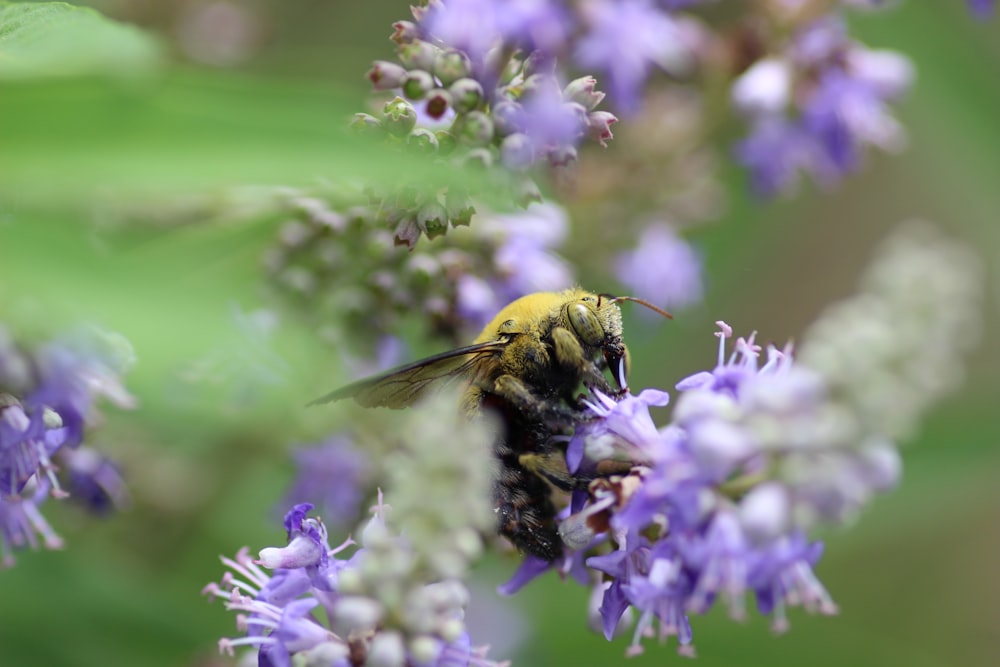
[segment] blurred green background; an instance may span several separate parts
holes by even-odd
[[[271,510],[291,477],[288,447],[321,437],[334,423],[329,412],[303,410],[303,402],[338,383],[338,363],[304,331],[281,330],[273,345],[281,356],[283,383],[263,388],[251,410],[237,410],[228,384],[194,384],[183,380],[196,361],[247,344],[233,324],[233,308],[259,308],[259,260],[276,222],[248,211],[240,223],[131,229],[121,223],[191,218],[227,209],[222,187],[306,183],[381,173],[380,156],[351,142],[339,131],[346,117],[364,107],[369,61],[391,57],[390,23],[407,16],[406,2],[268,1],[221,3],[108,0],[90,5],[159,36],[152,47],[142,36],[116,30],[81,43],[59,38],[66,51],[51,62],[0,64],[0,318],[27,340],[84,320],[121,332],[134,343],[139,361],[125,383],[139,398],[141,409],[127,413],[110,408],[93,444],[121,461],[136,500],[130,511],[106,520],[90,519],[69,505],[48,502],[43,511],[69,545],[62,552],[21,552],[16,567],[0,574],[0,666],[227,665],[214,651],[217,637],[233,634],[233,615],[198,595],[202,585],[222,575],[217,555],[280,543],[284,536]],[[728,203],[721,219],[690,234],[707,259],[706,301],[666,326],[649,327],[629,312],[626,327],[638,366],[632,386],[665,386],[714,362],[713,320],[724,318],[738,331],[757,329],[764,340],[795,339],[828,302],[849,295],[875,244],[896,221],[927,217],[979,249],[990,268],[984,343],[970,359],[967,384],[930,414],[920,437],[906,445],[903,485],[874,503],[853,527],[830,532],[818,572],[842,610],[836,618],[815,618],[794,610],[790,634],[774,639],[761,618],[738,626],[719,613],[692,619],[700,665],[899,665],[932,667],[1000,665],[1000,419],[1000,355],[992,345],[997,333],[996,265],[1000,252],[1000,20],[977,24],[955,0],[919,0],[883,14],[854,16],[853,33],[872,47],[900,49],[915,61],[919,80],[899,111],[912,143],[903,156],[871,155],[866,169],[830,193],[807,191],[786,201],[762,204],[747,196],[741,173],[725,168]],[[586,591],[549,577],[509,600],[484,600],[483,608],[508,607],[474,619],[473,637],[521,666],[623,664],[624,641],[609,644],[585,629]],[[486,592],[513,572],[515,562],[496,558],[479,568]],[[649,645],[635,667],[677,660],[672,648]],[[584,286],[607,277],[588,262],[575,266]],[[235,373],[267,363],[250,351]],[[225,40],[205,37],[211,21],[226,26]]]

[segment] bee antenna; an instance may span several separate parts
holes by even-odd
[[[669,319],[673,319],[672,314],[662,309],[643,299],[629,296],[618,296],[616,297],[609,294],[606,294],[597,296],[606,296],[610,298],[613,304],[620,301],[629,301],[637,303],[648,308]]]

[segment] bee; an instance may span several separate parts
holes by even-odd
[[[500,464],[492,491],[499,532],[523,551],[551,562],[562,553],[549,483],[565,491],[585,487],[590,480],[573,477],[566,468],[564,449],[553,436],[568,433],[586,415],[578,391],[582,386],[618,396],[627,393],[628,351],[622,337],[622,320],[618,301],[635,301],[668,317],[672,316],[642,299],[591,293],[578,287],[558,292],[540,292],[521,297],[502,309],[471,344],[422,359],[342,387],[311,402],[311,406],[351,397],[362,407],[404,408],[416,402],[434,385],[451,380],[463,380],[462,410],[470,419],[488,409],[500,417],[501,428],[494,441],[494,454]],[[607,382],[607,371],[617,387]]]

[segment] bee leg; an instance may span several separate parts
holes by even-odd
[[[576,374],[584,385],[598,389],[607,394],[612,395],[615,391],[608,382],[602,369],[595,363],[586,357],[578,338],[567,329],[560,327],[554,327],[551,334],[556,359],[560,365]]]

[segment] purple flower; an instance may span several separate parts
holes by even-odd
[[[498,216],[494,223],[504,230],[504,241],[497,250],[495,256],[496,265],[504,281],[504,299],[508,302],[530,293],[563,289],[572,282],[572,273],[566,261],[550,250],[562,244],[568,227],[565,210],[551,204],[532,204],[522,215]]]
[[[807,131],[819,141],[831,163],[844,175],[858,168],[861,148],[870,143],[886,150],[898,150],[905,140],[902,126],[888,113],[884,92],[871,80],[832,67],[823,73],[816,88],[803,109],[803,122]]]
[[[129,503],[129,493],[117,463],[90,447],[83,446],[75,449],[63,448],[59,451],[59,462],[68,477],[68,493],[73,500],[84,505],[91,512],[101,515],[125,508]]]
[[[566,14],[558,4],[547,0],[510,0],[501,4],[488,0],[449,0],[432,4],[421,20],[421,25],[427,33],[447,46],[465,51],[475,61],[481,61],[488,51],[502,42],[528,52],[538,49],[550,54],[559,52],[567,37],[568,27]]]
[[[996,7],[996,0],[967,0],[967,2],[969,9],[977,19],[984,20],[992,17]]]
[[[576,147],[586,134],[588,121],[587,111],[580,103],[564,101],[561,91],[554,87],[554,81],[552,86],[543,86],[522,101],[520,113],[514,120],[514,126],[530,140],[536,156],[544,156],[552,164],[557,166],[567,164],[576,158]]]
[[[498,587],[498,592],[502,595],[512,595],[536,578],[554,567],[556,562],[543,559],[529,554],[524,557],[521,564],[513,576],[506,582]]]
[[[584,69],[596,69],[606,72],[610,85],[612,97],[621,108],[631,112],[637,109],[642,87],[651,67],[655,66],[668,71],[676,71],[686,67],[690,58],[683,29],[664,11],[648,0],[588,0],[580,7],[589,31],[578,42],[574,54],[577,64]]]
[[[41,515],[38,508],[47,494],[57,498],[67,497],[56,474],[59,462],[68,474],[70,491],[92,509],[103,511],[126,498],[123,481],[110,461],[88,448],[78,448],[84,436],[84,428],[94,417],[94,400],[103,394],[125,408],[135,403],[121,385],[119,374],[132,359],[131,347],[119,337],[94,331],[44,345],[32,352],[22,352],[0,326],[0,538],[4,565],[12,565],[12,549],[38,546],[37,533],[48,548],[62,548],[62,541]]]
[[[298,448],[292,453],[297,470],[295,480],[285,496],[284,506],[305,502],[314,503],[333,525],[341,526],[348,525],[358,518],[360,507],[365,494],[365,488],[371,474],[371,462],[364,452],[356,448],[345,435],[334,435],[322,443]]]
[[[47,406],[59,414],[66,429],[66,445],[75,446],[82,440],[84,427],[96,398],[104,396],[121,408],[133,408],[137,402],[125,389],[121,381],[121,375],[134,361],[134,353],[126,340],[115,334],[93,330],[75,334],[63,341],[49,343],[38,351],[38,362],[40,369],[40,383],[24,402],[29,405]]]
[[[696,251],[679,237],[668,224],[659,223],[648,226],[641,236],[634,250],[619,255],[615,264],[615,274],[633,295],[644,299],[662,308],[680,308],[699,302],[702,298],[701,260]]]
[[[654,461],[660,459],[663,453],[663,435],[658,431],[649,414],[649,406],[666,406],[669,401],[669,394],[649,388],[638,395],[627,394],[618,402],[596,389],[592,391],[593,399],[586,402],[593,414],[598,415],[600,419],[580,425],[571,441],[568,456],[572,470],[579,468],[579,458],[585,456],[593,461],[615,458],[616,453],[626,452],[636,461]]]
[[[294,506],[283,521],[290,540],[286,547],[262,549],[256,561],[243,549],[232,559],[221,559],[230,572],[203,589],[204,595],[225,600],[227,610],[236,611],[245,636],[220,640],[219,649],[231,654],[242,645],[256,650],[258,665],[289,667],[297,657],[336,667],[349,667],[359,661],[388,659],[388,664],[446,667],[498,667],[479,649],[473,649],[460,619],[467,594],[457,582],[421,582],[413,577],[426,575],[426,570],[410,569],[413,562],[405,540],[390,533],[384,522],[386,507],[379,498],[376,513],[363,532],[363,547],[346,560],[336,556],[355,543],[349,539],[333,550],[328,546],[326,529],[319,519],[307,516],[313,507],[307,503]],[[405,602],[405,614],[399,606]]]
[[[870,145],[889,151],[902,149],[906,133],[890,112],[889,104],[899,99],[913,81],[913,67],[906,58],[896,52],[872,50],[850,40],[843,21],[836,17],[828,17],[808,25],[794,36],[782,54],[763,59],[752,66],[734,82],[731,92],[734,105],[751,120],[751,133],[735,147],[737,160],[750,170],[755,191],[766,197],[794,189],[799,172],[805,172],[822,185],[829,185],[860,166],[863,149]]]
[[[822,185],[830,185],[835,179],[835,168],[813,135],[806,131],[802,125],[778,115],[766,115],[759,118],[754,124],[749,135],[735,146],[735,159],[749,170],[754,191],[761,196],[770,197],[793,190],[801,172],[808,173]]]
[[[30,480],[40,474],[49,480],[56,495],[65,495],[59,487],[54,475],[53,455],[67,441],[67,429],[62,426],[60,418],[55,412],[43,407],[29,408],[27,412],[17,402],[0,407],[0,492],[5,497],[16,496]]]
[[[747,594],[753,594],[761,613],[771,616],[774,630],[787,629],[786,607],[800,606],[813,613],[832,614],[838,610],[813,570],[822,552],[822,543],[808,541],[803,531],[819,521],[844,521],[874,493],[892,485],[899,475],[894,447],[878,435],[863,433],[832,397],[822,375],[796,364],[790,347],[760,346],[752,336],[737,339],[727,354],[732,328],[720,321],[718,359],[713,370],[696,373],[678,382],[671,424],[657,429],[648,412],[649,406],[666,404],[666,393],[649,390],[617,399],[595,392],[587,404],[592,417],[580,424],[567,449],[567,465],[575,474],[595,477],[586,494],[575,494],[570,513],[559,516],[567,563],[586,552],[585,566],[600,573],[601,587],[595,589],[595,607],[604,634],[610,639],[631,609],[637,620],[630,655],[641,651],[640,638],[650,635],[677,636],[683,653],[692,654],[689,613],[706,613],[720,600],[735,620],[745,619]],[[512,591],[547,569],[528,561],[507,587]],[[631,463],[631,472],[608,477],[595,473],[608,461]]]
[[[812,568],[822,554],[823,546],[820,542],[808,543],[801,534],[796,533],[776,541],[766,549],[758,553],[749,573],[748,582],[755,591],[760,612],[773,616],[772,627],[776,632],[784,632],[788,627],[785,609],[787,604],[800,605],[811,612],[832,615],[838,612],[837,608],[825,588],[816,577]]]
[[[38,508],[49,494],[49,485],[46,480],[37,483],[33,482],[17,497],[0,497],[0,566],[8,568],[13,566],[15,562],[13,551],[27,547],[38,549],[40,536],[45,547],[52,550],[61,549],[64,545],[63,541],[41,514]]]
[[[742,621],[745,615],[745,596],[748,586],[749,560],[751,549],[737,515],[731,508],[721,508],[708,522],[703,532],[682,534],[678,540],[679,548],[690,571],[697,573],[691,593],[686,603],[688,609],[697,613],[706,613],[718,597],[722,597],[728,601],[730,618]]]

